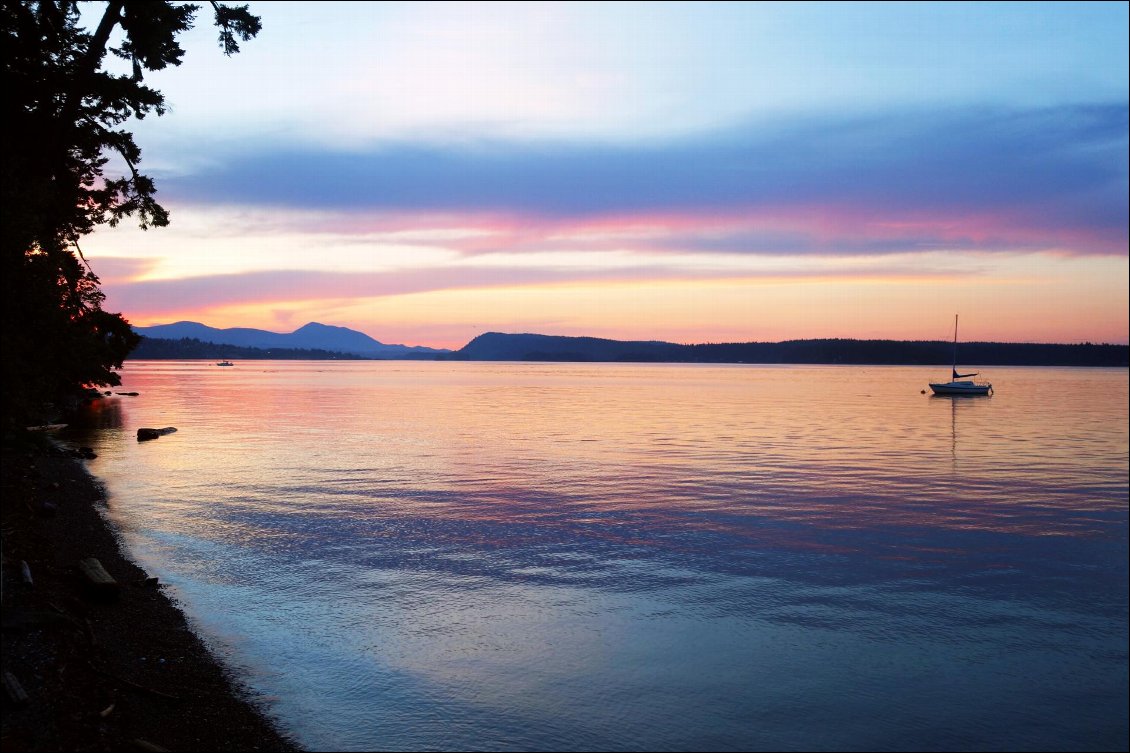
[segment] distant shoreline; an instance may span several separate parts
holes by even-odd
[[[685,345],[656,341],[620,341],[597,338],[520,334],[487,333],[472,340],[458,352],[407,354],[392,356],[312,349],[267,349],[207,342],[189,338],[170,340],[145,337],[128,360],[379,360],[668,363],[946,366],[953,364],[953,343],[941,341],[910,341],[831,339],[800,340],[771,343],[716,343]],[[1130,346],[1117,344],[1073,344],[972,342],[959,345],[958,362],[966,367],[1005,366],[1130,367]]]

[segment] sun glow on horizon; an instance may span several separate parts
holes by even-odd
[[[925,276],[892,278],[863,274],[853,277],[811,275],[747,278],[564,281],[461,287],[380,295],[304,298],[300,294],[259,302],[235,302],[204,308],[166,308],[132,320],[138,327],[188,319],[221,328],[241,326],[288,332],[310,321],[347,326],[388,342],[457,349],[485,331],[526,332],[634,340],[657,339],[684,343],[758,341],[823,338],[923,340],[947,339],[950,311],[963,312],[966,339],[1011,342],[1095,342],[1126,343],[1127,300],[1121,283],[1128,271],[1125,260],[1091,260],[1089,279],[1082,285],[1051,282],[1055,271],[1044,269],[1045,281],[1004,269],[987,278]],[[1048,305],[1063,312],[1053,321],[1032,322],[1033,310]],[[1081,260],[1051,259],[1045,265],[1079,265]],[[1109,310],[1122,295],[1121,317]]]

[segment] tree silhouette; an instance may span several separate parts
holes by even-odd
[[[166,111],[163,95],[143,83],[144,72],[180,65],[184,54],[177,37],[191,27],[200,6],[159,0],[109,0],[93,32],[83,27],[75,0],[4,0],[0,14],[0,33],[3,39],[3,116],[5,131],[2,180],[3,209],[0,245],[4,314],[2,329],[5,422],[9,425],[38,417],[43,405],[88,387],[121,383],[113,372],[139,340],[123,316],[102,310],[104,295],[79,246],[79,240],[100,225],[113,225],[134,215],[142,229],[169,224],[167,211],[156,201],[154,181],[138,171],[142,152],[122,123]],[[260,21],[247,7],[211,2],[221,48],[229,56],[260,31]],[[108,53],[129,62],[129,73],[114,74],[103,67]],[[113,154],[124,164],[126,175],[114,177],[103,174]]]

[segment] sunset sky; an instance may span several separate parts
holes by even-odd
[[[185,64],[147,77],[168,98],[171,113],[135,124],[144,164],[172,217],[171,227],[144,232],[127,223],[95,232],[81,243],[108,296],[106,307],[140,326],[192,319],[216,327],[248,326],[287,332],[311,320],[356,328],[384,342],[457,348],[485,330],[698,342],[825,337],[947,339],[960,312],[963,340],[1127,343],[1128,326],[1128,7],[1127,3],[904,4],[574,4],[252,3],[264,30],[235,57],[223,57],[206,9],[185,41]]]

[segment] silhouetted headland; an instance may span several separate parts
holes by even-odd
[[[446,359],[540,361],[822,364],[927,365],[951,363],[953,343],[940,341],[913,341],[834,339],[793,340],[774,343],[715,343],[684,345],[658,341],[621,341],[597,338],[495,333],[491,332],[477,337]],[[1126,367],[1130,364],[1130,347],[1124,345],[969,342],[960,346],[963,363],[983,365]]]
[[[902,365],[934,365],[951,363],[954,344],[943,341],[923,341],[820,339],[773,342],[678,344],[660,341],[623,341],[599,338],[493,333],[479,335],[457,352],[407,349],[395,353],[363,354],[323,349],[281,348],[259,348],[204,341],[196,338],[167,339],[145,336],[130,357],[134,359],[207,359],[222,358],[296,360],[372,359],[419,360],[675,363]],[[961,344],[962,362],[979,365],[1025,366],[1130,367],[1130,345],[1080,343],[1074,344],[973,342]]]

